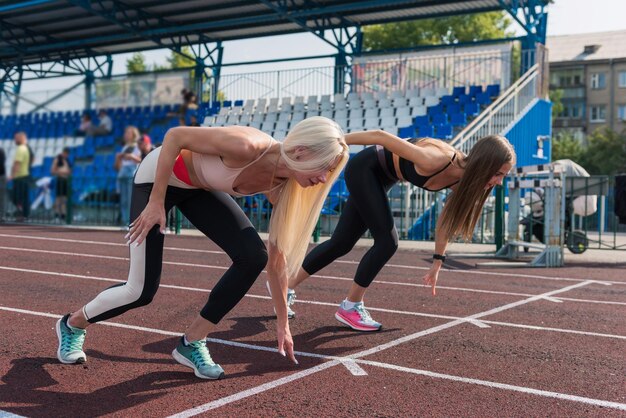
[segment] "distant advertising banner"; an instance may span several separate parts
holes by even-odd
[[[147,106],[176,103],[180,102],[181,98],[181,91],[188,86],[189,80],[189,71],[184,72],[161,74],[156,74],[136,76],[106,80],[101,79],[96,81],[95,85],[96,95],[96,107],[101,108]]]

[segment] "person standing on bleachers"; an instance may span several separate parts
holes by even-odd
[[[25,132],[21,131],[14,134],[14,140],[16,145],[16,149],[12,167],[11,176],[10,180],[13,182],[12,195],[12,200],[17,209],[16,217],[18,221],[22,221],[30,216],[29,189],[31,179],[30,172],[30,168],[32,164],[33,156],[27,144],[27,137]]]
[[[68,158],[69,157],[70,149],[66,146],[59,155],[57,155],[52,164],[51,169],[51,173],[55,178],[55,199],[53,208],[55,213],[55,218],[63,222],[66,220],[67,209],[68,185],[71,172],[71,165]]]
[[[6,198],[5,200],[6,192],[6,166],[5,168],[6,160],[6,156],[3,148],[0,148],[0,222],[4,222],[4,220],[6,209]]]
[[[130,206],[132,190],[132,181],[136,170],[141,160],[141,151],[138,146],[138,142],[141,138],[139,131],[135,126],[127,126],[124,132],[124,146],[121,151],[116,154],[114,167],[118,171],[117,178],[117,188],[120,198],[120,209],[121,223],[127,228],[130,221]]]

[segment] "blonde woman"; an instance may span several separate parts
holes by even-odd
[[[249,127],[176,127],[167,132],[162,146],[146,156],[135,176],[131,214],[133,220],[129,234],[130,252],[130,268],[128,280],[124,285],[108,288],[83,307],[59,320],[56,329],[59,340],[58,359],[65,364],[87,361],[82,348],[86,326],[119,315],[128,310],[150,303],[159,286],[162,260],[166,212],[175,205],[201,231],[223,249],[234,262],[212,290],[207,303],[187,329],[172,355],[178,362],[193,369],[197,377],[216,380],[224,375],[223,369],[212,360],[206,345],[207,334],[243,297],[266,265],[274,296],[273,300],[277,314],[278,352],[296,362],[286,311],[287,278],[297,272],[306,252],[308,240],[301,238],[311,236],[328,191],[347,161],[348,148],[338,124],[324,117],[313,117],[297,123],[282,144],[259,130]],[[269,262],[266,247],[244,213],[231,197],[250,195],[264,192],[274,205],[269,228]]]
[[[336,319],[354,329],[361,331],[378,331],[382,325],[373,319],[363,304],[364,294],[378,273],[395,252],[398,244],[398,236],[386,194],[396,182],[403,180],[429,191],[437,191],[449,188],[454,192],[447,200],[436,227],[435,251],[431,268],[423,277],[423,282],[431,286],[434,296],[439,271],[445,258],[447,243],[459,234],[466,240],[471,239],[474,228],[480,216],[483,206],[493,187],[500,184],[516,161],[515,151],[506,138],[499,136],[488,136],[479,140],[467,156],[442,141],[430,138],[406,141],[383,131],[369,131],[346,134],[347,144],[376,145],[365,149],[352,158],[346,168],[345,179],[350,195],[331,239],[319,245],[309,253],[297,275],[290,278],[288,294],[288,305],[293,305],[295,298],[295,288],[307,278],[340,257],[348,253],[365,231],[369,230],[374,239],[374,244],[363,257],[357,269],[353,284],[346,298],[340,305],[335,315]],[[288,306],[289,317],[296,316],[292,309]]]
[[[114,167],[117,172],[117,188],[120,198],[120,215],[122,225],[127,227],[130,221],[130,213],[131,197],[133,186],[132,180],[141,160],[141,151],[138,146],[138,142],[141,138],[140,132],[136,127],[131,125],[125,128],[123,137],[124,141],[124,145],[120,152],[116,153]]]

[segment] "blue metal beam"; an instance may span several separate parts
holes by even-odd
[[[0,7],[0,13],[29,7],[52,2],[56,0],[31,0],[29,1],[25,1],[18,3],[1,6]]]

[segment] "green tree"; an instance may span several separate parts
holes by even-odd
[[[584,164],[581,160],[585,150],[580,141],[573,137],[572,133],[566,132],[562,132],[553,139],[552,146],[552,160],[569,159],[582,165]]]
[[[186,46],[182,47],[181,51],[184,55],[178,53],[172,50],[170,55],[167,59],[168,64],[170,69],[187,68],[195,66],[195,61],[187,56],[194,56],[190,48]]]
[[[555,119],[561,115],[564,109],[564,106],[562,102],[563,90],[559,89],[549,90],[549,99],[552,103],[552,115],[551,119],[554,124]]]
[[[581,156],[581,165],[587,169],[592,174],[599,174],[612,175],[626,170],[626,130],[619,133],[606,128],[596,130],[587,136],[588,146]]]
[[[512,21],[504,12],[488,12],[483,13],[410,21],[367,26],[363,28],[363,49],[367,51],[398,48],[407,48],[424,45],[451,44],[461,42],[468,42],[481,40],[496,39],[512,36],[513,32],[510,28]]]
[[[147,66],[145,62],[145,56],[140,52],[135,52],[132,57],[126,60],[126,65],[127,73],[138,73],[147,71]]]

